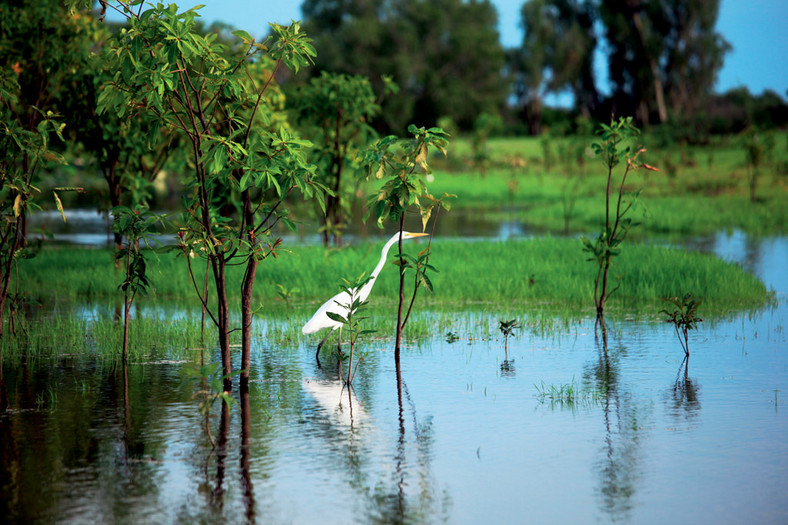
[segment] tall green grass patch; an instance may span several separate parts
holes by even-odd
[[[546,237],[503,242],[485,241],[471,242],[435,240],[430,263],[440,271],[430,276],[435,286],[434,295],[422,290],[421,300],[435,304],[508,304],[543,303],[580,305],[593,303],[592,291],[595,266],[588,262],[578,239]],[[665,297],[690,293],[704,300],[707,307],[719,306],[723,308],[758,304],[768,300],[768,291],[762,282],[736,265],[713,256],[660,246],[634,244],[626,247],[617,262],[614,278],[621,285],[611,299],[614,303],[658,303]],[[287,301],[296,304],[319,304],[338,292],[342,278],[370,272],[378,260],[382,243],[371,243],[329,252],[318,246],[297,247],[263,262],[258,271],[255,299],[267,308],[285,304],[278,285],[291,292]],[[120,276],[113,267],[110,250],[57,249],[48,249],[23,265],[21,279],[29,293],[39,298],[104,299],[118,296],[117,286]],[[183,300],[198,305],[182,258],[177,259],[170,253],[150,257],[151,296],[142,300],[146,305],[160,301]],[[373,305],[396,301],[398,271],[393,264],[381,273],[370,298]],[[232,267],[228,278],[229,286],[241,286],[241,269]],[[405,249],[416,254],[426,243],[409,242]]]

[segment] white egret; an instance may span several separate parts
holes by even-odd
[[[347,306],[352,305],[355,300],[366,301],[375,283],[377,277],[384,266],[388,252],[393,245],[398,242],[400,236],[397,232],[383,247],[380,259],[375,268],[372,272],[369,279],[359,290],[353,289],[348,292],[347,290],[340,292],[324,303],[320,307],[302,329],[303,334],[312,334],[327,327],[331,329],[317,346],[316,359],[319,366],[319,354],[323,345],[330,335],[339,327],[341,339],[341,323],[332,319],[327,315],[328,312],[335,313],[347,318]],[[425,233],[402,232],[402,240],[430,235]]]

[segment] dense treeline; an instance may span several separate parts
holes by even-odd
[[[325,71],[365,75],[381,90],[384,76],[390,76],[402,89],[383,105],[381,128],[397,131],[407,122],[430,123],[447,116],[461,129],[471,129],[480,113],[503,114],[512,129],[536,134],[559,121],[573,126],[575,116],[605,121],[614,115],[634,115],[639,125],[670,124],[689,133],[688,139],[702,139],[711,133],[740,131],[749,125],[780,126],[786,123],[788,108],[780,95],[768,91],[760,96],[751,96],[744,88],[720,95],[711,90],[730,46],[715,29],[720,0],[527,0],[521,7],[522,45],[504,50],[497,35],[497,12],[490,1],[434,0],[305,0],[302,6],[305,27],[319,51],[312,75]],[[545,96],[570,94],[573,101],[569,110],[544,110]],[[593,61],[605,60],[609,86],[601,86]]]

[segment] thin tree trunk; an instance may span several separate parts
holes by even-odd
[[[232,369],[229,340],[229,308],[227,298],[225,274],[225,262],[221,253],[211,255],[217,294],[217,326],[219,334],[219,342],[224,379],[224,390],[228,392],[232,390],[232,382],[230,376]]]
[[[2,270],[2,280],[0,292],[0,338],[3,334],[4,320],[4,307],[7,299],[13,265],[13,254],[23,245],[21,241],[22,233],[20,225],[18,221],[13,227],[10,233],[11,240],[10,241],[11,245],[8,254],[8,258],[5,262],[5,266]],[[24,208],[21,213],[24,214]]]
[[[652,79],[660,125],[666,123],[668,119],[667,111],[665,103],[664,90],[663,82],[660,77],[660,72],[657,60],[652,54],[647,54],[649,65],[652,75]],[[637,30],[644,50],[647,50],[645,34],[642,21],[638,12],[634,11],[632,15],[632,19]],[[643,121],[644,125],[648,124],[647,115],[645,120]]]
[[[241,367],[243,371],[241,378],[248,380],[250,364],[251,331],[252,319],[252,300],[254,284],[258,265],[258,260],[256,255],[257,241],[255,234],[254,220],[249,193],[246,191],[243,197],[243,205],[244,221],[248,230],[247,238],[249,243],[250,256],[248,260],[242,284],[242,362]]]
[[[398,241],[399,255],[399,259],[400,263],[399,268],[400,273],[399,292],[399,297],[397,315],[396,335],[395,346],[395,363],[399,364],[402,328],[404,296],[405,272],[404,261],[402,255],[402,233],[404,229],[404,212],[401,214],[399,228],[400,236]]]
[[[203,295],[204,301],[201,308],[201,342],[204,343],[205,333],[205,327],[206,307],[208,292],[209,277],[210,267],[210,259],[206,260],[206,265],[204,279]]]
[[[127,363],[128,349],[129,317],[129,314],[131,303],[130,299],[127,294],[124,298],[124,324],[123,333],[122,356],[122,361],[125,365]]]

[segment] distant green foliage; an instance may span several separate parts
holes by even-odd
[[[415,122],[417,126],[433,125],[442,116],[451,117],[462,129],[470,129],[476,117],[483,112],[497,112],[505,105],[509,83],[501,77],[505,64],[505,53],[498,36],[496,10],[491,2],[448,0],[410,0],[406,2],[307,0],[301,3],[305,30],[315,37],[315,46],[318,51],[315,70],[366,75],[375,85],[376,92],[382,88],[384,75],[390,76],[402,89],[384,103],[381,124],[387,133],[402,134],[409,123]]]

